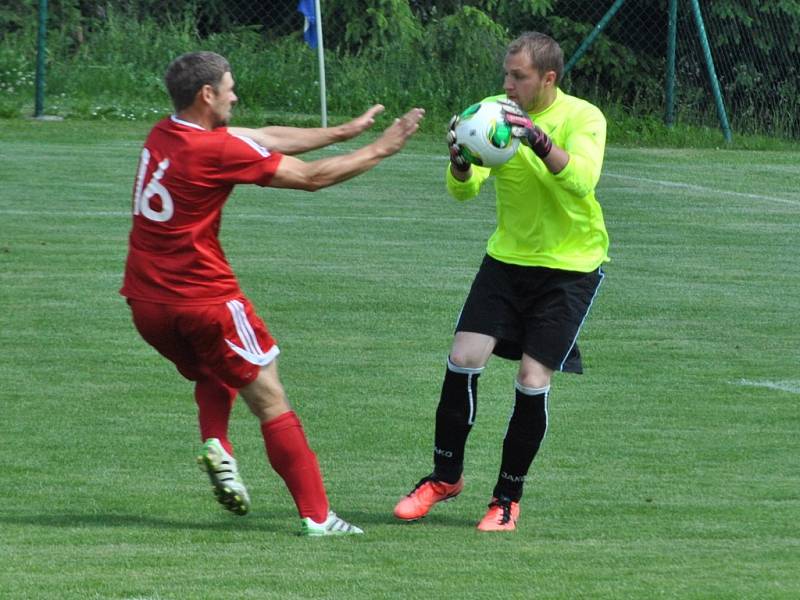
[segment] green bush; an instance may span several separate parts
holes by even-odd
[[[267,24],[264,6],[253,6],[250,20],[234,18],[247,3],[243,0],[179,0],[131,0],[113,4],[96,0],[51,0],[46,63],[46,112],[69,117],[104,119],[148,119],[171,110],[161,77],[169,61],[185,51],[204,49],[223,53],[232,63],[240,102],[238,115],[253,122],[317,122],[320,88],[316,53],[302,42],[295,11]],[[587,5],[573,0],[523,0],[513,3],[496,0],[427,0],[421,3],[404,0],[325,0],[327,104],[331,122],[340,121],[379,101],[387,106],[387,118],[419,105],[429,112],[422,128],[439,131],[450,115],[478,99],[502,90],[502,59],[507,42],[524,29],[539,29],[556,37],[569,58],[594,26]],[[735,131],[800,136],[797,66],[798,37],[778,41],[769,37],[768,17],[787,23],[787,31],[800,32],[800,0],[762,6],[753,0],[720,0],[710,13],[717,21],[715,45],[737,60],[718,64],[723,91],[731,100],[729,114]],[[641,116],[640,129],[659,123],[663,108],[664,55],[648,38],[628,45],[617,41],[621,30],[640,23],[645,10],[657,13],[664,11],[664,0],[642,0],[641,7],[612,22],[562,85],[566,91],[588,98],[605,110],[621,108],[625,117]],[[0,117],[30,115],[33,106],[36,35],[36,0],[9,0],[0,10]],[[690,124],[716,126],[716,114],[703,78],[696,84],[704,67],[695,53],[679,61],[677,120]],[[665,33],[666,19],[658,21],[658,37]],[[614,136],[624,134],[628,127],[611,130]],[[750,49],[749,53],[735,53],[740,45]]]

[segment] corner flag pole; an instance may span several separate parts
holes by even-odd
[[[326,83],[324,53],[320,0],[315,0],[317,47],[319,70],[320,94],[321,125],[324,129],[327,125]]]
[[[47,0],[39,0],[39,7],[37,43],[37,52],[35,82],[35,103],[34,116],[38,118],[42,116],[44,112],[45,65],[46,53],[47,18],[48,8]]]
[[[669,0],[668,13],[667,61],[666,59],[667,68],[665,86],[665,113],[664,122],[667,127],[672,128],[674,124],[675,87],[676,75],[676,57],[677,35],[677,8],[678,0]]]

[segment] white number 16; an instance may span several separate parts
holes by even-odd
[[[174,203],[168,190],[160,181],[163,177],[170,164],[169,159],[165,158],[158,165],[149,182],[144,186],[144,178],[150,158],[150,152],[144,147],[141,155],[133,202],[133,214],[143,216],[153,221],[162,222],[168,221],[174,213]],[[154,196],[159,196],[161,200],[161,211],[154,210],[150,204],[150,199]]]

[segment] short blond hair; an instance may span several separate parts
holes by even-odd
[[[554,71],[556,75],[556,86],[561,79],[564,68],[563,52],[557,42],[548,35],[538,32],[524,32],[507,46],[507,54],[516,54],[524,51],[529,56],[532,66],[542,74],[548,71]]]

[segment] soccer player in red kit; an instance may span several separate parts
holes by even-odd
[[[227,428],[235,396],[240,395],[260,422],[268,460],[287,485],[301,518],[301,534],[313,536],[362,533],[361,529],[341,519],[330,508],[316,456],[309,446],[302,425],[286,398],[277,370],[278,346],[242,292],[218,240],[222,208],[236,184],[252,184],[312,191],[344,181],[368,170],[400,150],[417,128],[424,111],[416,107],[394,122],[375,141],[349,154],[305,162],[291,155],[355,137],[369,127],[383,107],[378,104],[346,124],[329,128],[268,127],[253,129],[227,127],[236,98],[230,66],[224,57],[210,52],[190,52],[171,62],[164,79],[176,112],[154,126],[143,146],[134,186],[132,227],[121,295],[127,297],[135,326],[143,338],[174,364],[182,375],[193,382],[203,449],[197,460],[209,476],[217,500],[234,514],[245,515],[251,500],[240,476]]]

